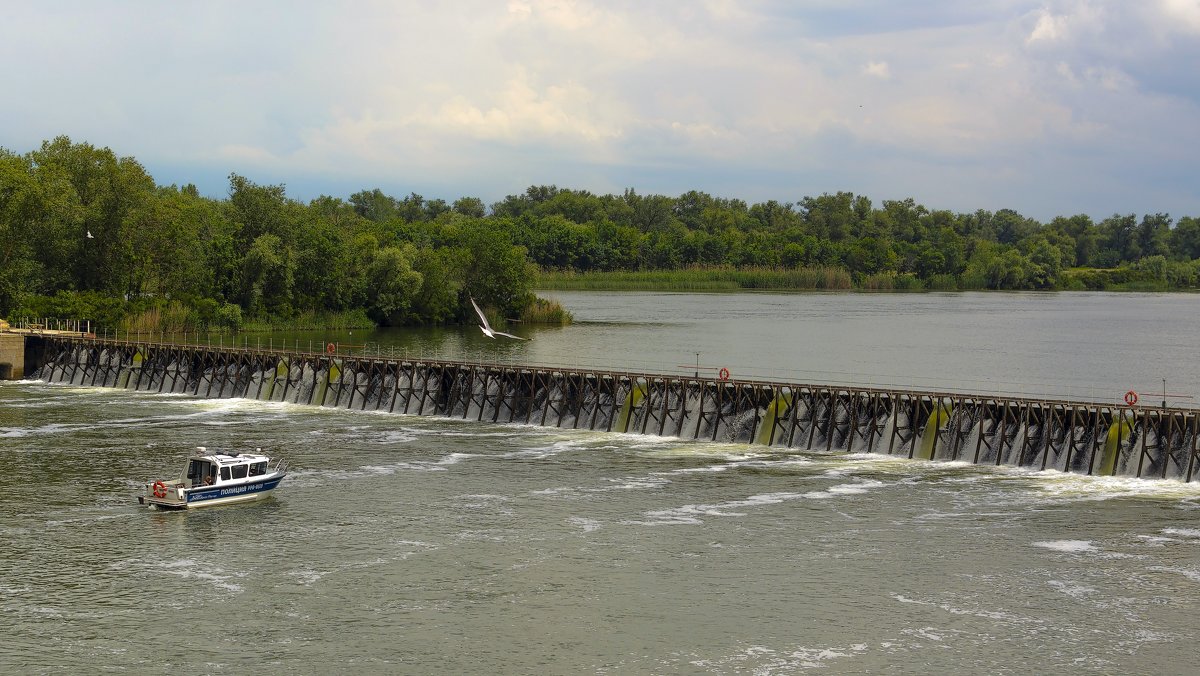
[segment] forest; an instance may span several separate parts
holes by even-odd
[[[1115,214],[1097,223],[1088,215],[1059,216],[1044,224],[1010,209],[961,213],[927,208],[912,199],[873,201],[849,191],[753,204],[692,190],[679,196],[641,195],[633,189],[607,196],[542,184],[487,206],[480,198],[427,199],[415,193],[399,198],[368,188],[344,198],[322,196],[305,203],[288,197],[284,185],[263,185],[233,173],[224,199],[202,196],[194,185],[160,186],[136,159],[60,136],[23,155],[0,147],[0,317],[85,317],[102,325],[177,330],[439,324],[473,321],[468,296],[478,299],[495,317],[532,322],[569,322],[569,313],[535,297],[534,288],[598,288],[610,283],[669,284],[671,279],[726,279],[739,288],[908,290],[1027,289],[1191,289],[1200,281],[1200,220],[1190,216]]]

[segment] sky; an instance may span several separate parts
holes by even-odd
[[[576,1],[570,0],[273,2],[0,0],[0,147],[22,154],[61,134],[139,160],[160,185],[195,183],[203,194],[224,199],[232,172],[261,184],[284,184],[290,197],[305,201],[324,195],[346,198],[363,189],[452,200],[469,195],[490,203],[542,184],[601,193],[680,194],[693,189],[753,203],[848,191],[874,200],[912,198],[930,208],[963,212],[1009,208],[1040,220],[1083,213],[1099,220],[1116,213],[1200,215],[1200,0],[812,0]]]

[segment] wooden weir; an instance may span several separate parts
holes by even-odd
[[[762,381],[726,381],[701,377],[444,360],[390,358],[248,348],[180,345],[55,336],[29,339],[44,341],[34,352],[42,357],[34,376],[48,381],[215,398],[243,398],[424,416],[437,415],[495,423],[515,423],[830,452],[878,453],[917,459],[954,461],[1084,473],[1192,481],[1200,471],[1200,410],[943,392]]]

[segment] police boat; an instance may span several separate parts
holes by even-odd
[[[197,447],[189,457],[179,477],[175,479],[160,479],[147,482],[138,498],[138,504],[165,509],[189,509],[256,500],[267,496],[286,476],[287,462],[279,459],[272,466],[271,459],[256,448],[254,453],[240,453],[232,451],[209,452],[206,447]]]

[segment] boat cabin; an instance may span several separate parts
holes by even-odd
[[[232,452],[220,452],[208,453],[206,447],[197,447],[195,454],[188,459],[184,486],[192,488],[215,485],[231,482],[239,483],[267,473],[268,457],[264,455]]]

